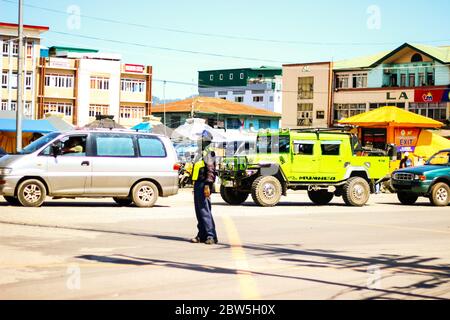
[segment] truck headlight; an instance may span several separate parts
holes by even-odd
[[[11,174],[12,170],[12,168],[0,168],[0,175],[7,175]]]

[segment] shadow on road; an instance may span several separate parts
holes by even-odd
[[[52,200],[54,201],[48,201],[43,204],[42,207],[54,207],[59,208],[82,207],[82,208],[86,207],[109,208],[109,207],[114,208],[121,207],[125,208],[142,209],[134,205],[132,205],[125,207],[119,205],[114,202],[76,202],[58,201]],[[6,202],[0,202],[0,207],[14,207],[21,208],[21,206],[13,206]],[[169,206],[155,205],[154,208],[169,208]],[[31,208],[34,209],[36,208]]]

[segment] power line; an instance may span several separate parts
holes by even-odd
[[[80,17],[103,22],[131,26],[140,28],[157,30],[175,33],[193,35],[214,38],[260,42],[268,43],[289,44],[320,46],[374,46],[397,45],[399,42],[371,42],[373,43],[365,42],[328,42],[306,41],[291,40],[269,39],[254,37],[223,34],[218,34],[192,31],[180,29],[154,26],[136,23],[132,23],[124,21],[99,17],[97,16],[85,15],[79,14]],[[67,15],[69,14],[65,11],[44,7],[28,4],[24,4],[24,6],[31,8],[59,14]],[[430,43],[449,42],[449,38],[444,40],[438,40],[412,41],[410,42]],[[11,0],[0,0],[7,3],[16,4],[16,2]]]

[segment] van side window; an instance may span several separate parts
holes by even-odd
[[[313,155],[314,153],[314,142],[302,141],[294,141],[294,154],[297,155]]]
[[[337,143],[331,142],[322,142],[321,145],[322,155],[325,156],[339,156],[340,154],[340,148],[341,144],[336,142]]]
[[[134,142],[132,136],[96,136],[96,144],[97,156],[112,157],[134,157],[136,153],[135,152]]]
[[[158,138],[146,137],[139,137],[138,139],[138,143],[141,157],[158,157],[163,158],[167,156],[165,148],[162,142]]]

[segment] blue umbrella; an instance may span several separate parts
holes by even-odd
[[[152,130],[152,125],[148,122],[142,122],[131,128],[133,130],[147,132],[151,132]]]

